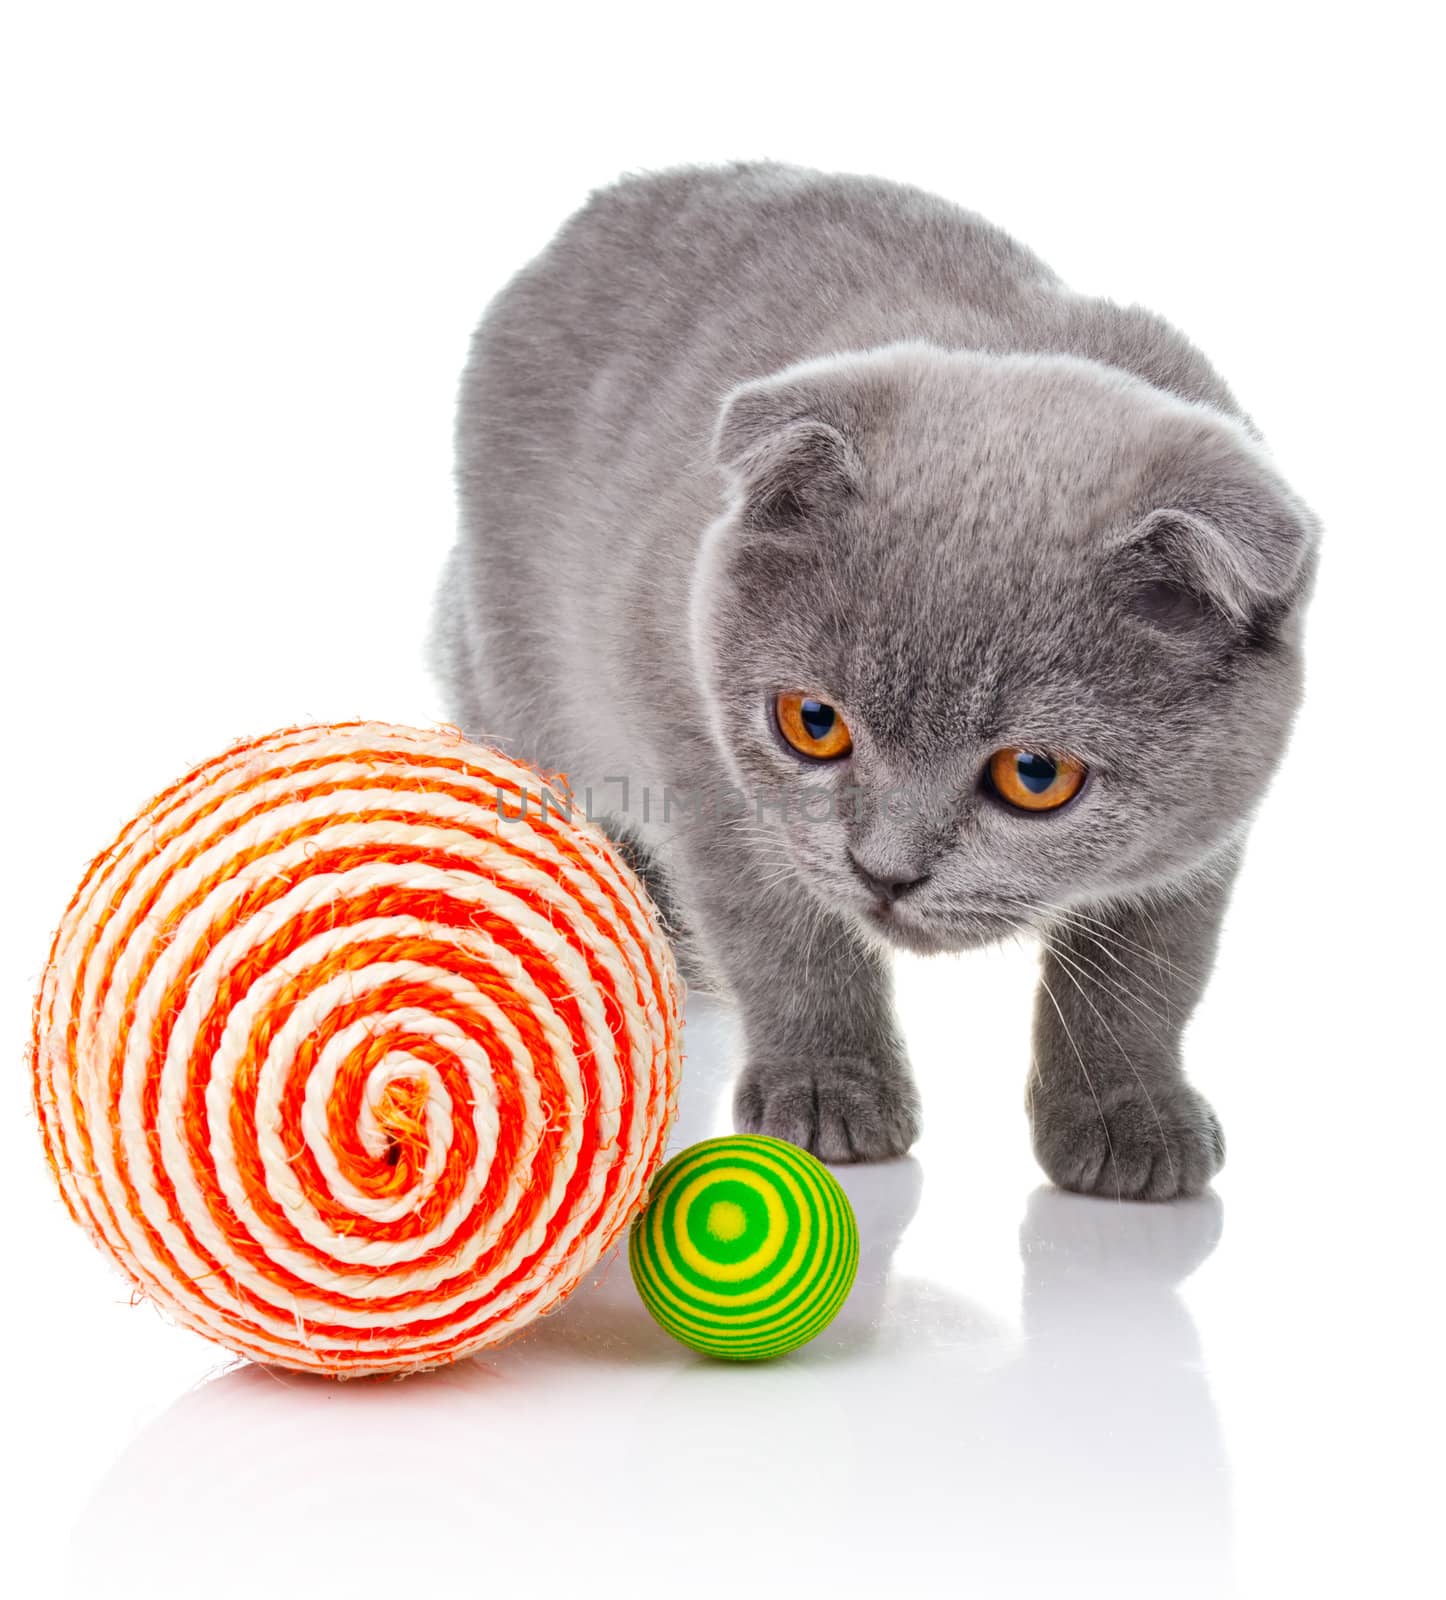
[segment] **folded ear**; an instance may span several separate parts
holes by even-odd
[[[736,387],[725,400],[714,437],[714,456],[743,504],[750,524],[782,530],[810,519],[857,491],[858,464],[855,452],[822,394],[803,384],[763,380]]]
[[[1260,628],[1278,620],[1310,588],[1318,530],[1315,519],[1252,446],[1247,453],[1237,445],[1227,458],[1206,448],[1164,493],[1164,501],[1135,520],[1115,542],[1116,561],[1135,583],[1137,609],[1155,625],[1171,629],[1195,625],[1208,609],[1237,627]]]

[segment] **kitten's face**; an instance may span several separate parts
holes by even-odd
[[[694,596],[694,637],[717,740],[783,862],[814,895],[887,940],[928,952],[995,938],[1056,908],[1176,877],[1226,842],[1258,798],[1279,758],[1300,689],[1295,619],[1309,575],[1312,524],[1238,426],[1089,363],[1059,358],[978,358],[910,348],[806,368],[737,393],[718,436],[737,498],[706,544]]]

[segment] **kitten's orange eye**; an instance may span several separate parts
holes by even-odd
[[[835,708],[814,698],[795,693],[780,693],[775,699],[775,713],[778,726],[784,738],[799,753],[817,760],[837,760],[848,754],[852,747],[851,735],[844,720]]]
[[[990,782],[1000,798],[1018,809],[1037,812],[1057,809],[1075,796],[1083,785],[1087,770],[1082,763],[1069,756],[1050,756],[1016,747],[1008,747],[997,752],[991,757],[988,769]]]

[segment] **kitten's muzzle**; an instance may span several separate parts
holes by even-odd
[[[883,875],[876,873],[865,867],[849,848],[846,853],[851,868],[857,877],[882,905],[890,904],[926,883],[932,875],[928,871],[912,876],[896,874]]]
[[[878,899],[863,915],[863,920],[888,942],[898,947],[926,955],[977,948],[1017,934],[1022,929],[1019,919],[1013,914],[982,907],[955,909],[951,912],[920,915],[907,900]]]

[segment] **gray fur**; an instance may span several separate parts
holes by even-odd
[[[1314,566],[1315,522],[1275,471],[1226,386],[1189,342],[1151,313],[1073,294],[1029,251],[977,217],[911,188],[767,164],[634,178],[598,194],[497,298],[479,328],[463,383],[457,435],[462,534],[441,585],[433,656],[463,728],[572,778],[575,790],[624,813],[608,819],[667,903],[693,971],[740,1005],[748,1055],[735,1102],[740,1126],[781,1135],[836,1161],[897,1156],[918,1136],[919,1102],[892,1013],[888,947],[950,951],[1029,929],[1045,943],[1029,1102],[1039,1160],[1058,1184],[1155,1199],[1200,1190],[1224,1156],[1218,1123],[1181,1072],[1180,1034],[1202,990],[1248,820],[1279,760],[1300,691],[1299,622]],[[989,753],[1009,743],[1069,751],[1091,767],[1078,799],[1044,816],[1011,812],[980,785]],[[777,738],[769,697],[785,688],[817,694],[844,709],[856,742],[847,762],[808,766]],[[923,881],[885,904],[869,878]]]

